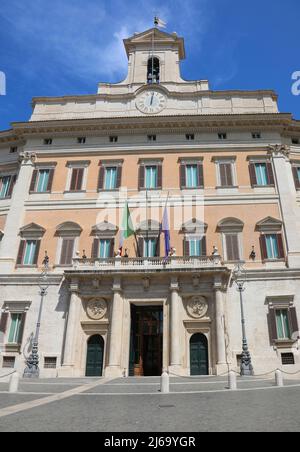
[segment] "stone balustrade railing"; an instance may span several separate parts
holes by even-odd
[[[90,259],[77,258],[73,259],[73,269],[80,270],[101,270],[114,271],[131,270],[135,271],[140,270],[160,270],[168,269],[173,270],[178,269],[191,270],[215,267],[219,267],[222,266],[221,256],[217,255],[204,257],[178,257],[176,256],[168,258],[157,257],[153,258],[124,258]]]

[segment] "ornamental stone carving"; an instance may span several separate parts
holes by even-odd
[[[204,317],[207,313],[208,309],[208,304],[206,299],[202,296],[195,296],[190,299],[187,304],[187,311],[188,313],[191,317],[199,319]]]
[[[93,299],[88,302],[86,310],[88,317],[93,320],[99,320],[103,318],[106,315],[107,311],[107,302],[103,299]]]
[[[290,154],[290,147],[287,145],[281,144],[277,144],[279,145],[269,145],[268,148],[269,149],[268,153],[276,157],[281,156],[288,158]]]

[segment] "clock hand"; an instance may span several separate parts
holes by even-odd
[[[152,106],[154,97],[154,93],[152,93],[151,101],[150,106]]]

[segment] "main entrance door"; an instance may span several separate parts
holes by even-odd
[[[163,337],[163,308],[159,306],[149,307],[140,307],[132,305],[131,310],[131,347],[130,352],[129,375],[132,376],[157,376],[162,374],[162,359]]]
[[[208,370],[209,366],[208,361],[208,343],[207,338],[203,334],[197,333],[192,336],[190,342],[190,363],[191,375],[208,375]]]
[[[86,376],[88,377],[97,377],[102,376],[103,366],[104,342],[103,338],[99,335],[95,335],[90,338],[88,342],[87,349],[87,353]]]

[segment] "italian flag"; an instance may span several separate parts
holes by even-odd
[[[120,241],[120,246],[119,248],[121,252],[122,253],[124,242],[127,239],[135,234],[130,212],[128,204],[128,202],[126,202],[124,210],[122,223]]]

